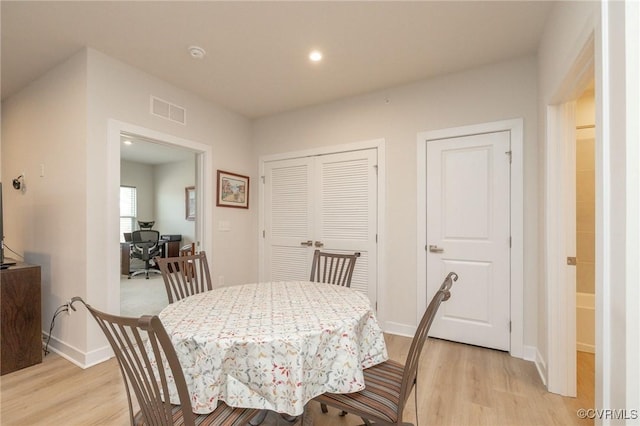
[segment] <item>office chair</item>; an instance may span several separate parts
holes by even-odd
[[[129,278],[137,275],[144,274],[147,280],[149,277],[149,273],[160,273],[160,271],[151,267],[151,260],[156,256],[160,255],[161,249],[159,242],[159,232],[154,230],[138,230],[132,232],[131,257],[142,260],[145,264],[144,269],[139,270],[129,274]]]
[[[141,230],[151,230],[155,224],[155,221],[138,221],[138,224]]]

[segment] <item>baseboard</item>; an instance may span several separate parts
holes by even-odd
[[[86,353],[52,336],[49,342],[48,350],[55,353],[81,368],[85,369],[103,362],[106,361],[114,356],[111,347],[108,345],[93,351]],[[45,340],[49,338],[48,334],[42,333]]]
[[[385,323],[383,328],[384,332],[396,335],[412,338],[415,334],[416,330],[416,326],[403,324],[394,322],[389,322],[389,321]]]
[[[534,363],[535,363],[536,368],[544,386],[546,387],[547,385],[547,379],[546,381],[547,373],[547,369],[545,360],[537,349],[535,349],[536,354]]]

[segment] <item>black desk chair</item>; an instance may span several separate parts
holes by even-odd
[[[132,232],[131,257],[144,261],[144,269],[141,269],[129,274],[129,278],[137,275],[144,274],[147,280],[149,277],[149,273],[160,273],[159,270],[151,267],[151,262],[153,258],[160,255],[161,251],[159,240],[159,232],[154,230],[138,230]]]

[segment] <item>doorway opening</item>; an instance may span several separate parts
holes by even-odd
[[[595,189],[595,91],[593,81],[576,101],[576,160],[575,164],[576,176],[576,319],[576,356],[577,398],[586,408],[595,406],[595,278],[596,263],[595,250],[595,208],[596,202]]]
[[[144,314],[158,314],[168,303],[159,269],[155,264],[154,257],[176,257],[181,246],[197,242],[196,233],[196,222],[186,212],[188,188],[195,188],[197,154],[192,150],[147,139],[138,135],[122,133],[120,155],[120,186],[121,192],[120,207],[121,279],[120,308],[121,315],[135,317]],[[132,236],[141,235],[151,237],[156,242],[152,245],[136,245]]]
[[[128,180],[141,188],[138,192],[144,203],[138,202],[139,211],[137,217],[139,221],[155,222],[152,229],[157,229],[161,235],[169,236],[184,235],[200,249],[212,252],[208,229],[212,229],[212,223],[213,183],[212,150],[210,146],[138,126],[110,119],[108,132],[109,148],[107,163],[109,187],[107,205],[108,244],[110,248],[107,261],[109,286],[108,305],[113,312],[121,312],[121,278],[130,282],[147,281],[144,275],[128,280],[128,270],[123,272],[123,248],[120,219],[120,186]],[[187,193],[191,198],[193,193],[186,190],[195,186],[195,220],[190,220],[185,213],[187,206]],[[160,279],[161,287],[157,293],[164,294],[164,287],[159,274],[154,274]],[[175,249],[175,243],[165,245],[165,250]],[[181,160],[176,162],[162,161],[163,157]],[[136,315],[140,313],[126,310],[127,314]],[[128,151],[124,150],[135,145],[135,149]],[[124,141],[131,141],[132,145],[125,145]]]
[[[595,258],[595,231],[592,245],[588,246],[593,256],[584,252],[584,246],[577,255],[576,222],[577,216],[576,155],[578,132],[576,115],[578,100],[584,93],[594,86],[595,74],[594,60],[595,50],[593,34],[587,40],[571,69],[565,77],[554,98],[556,103],[547,107],[547,121],[548,135],[546,149],[546,186],[545,241],[546,262],[547,338],[548,355],[547,385],[548,391],[567,396],[577,397],[577,329],[576,325],[577,301],[577,263],[581,260]],[[590,121],[595,125],[595,107]],[[591,154],[597,162],[595,145]],[[596,296],[594,291],[592,298],[595,307]],[[595,189],[592,189],[595,207]],[[595,172],[589,172],[595,177]]]

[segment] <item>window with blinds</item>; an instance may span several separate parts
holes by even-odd
[[[119,200],[120,208],[120,242],[125,242],[124,233],[131,233],[135,228],[137,213],[137,192],[135,187],[121,186],[120,189],[120,196]]]

